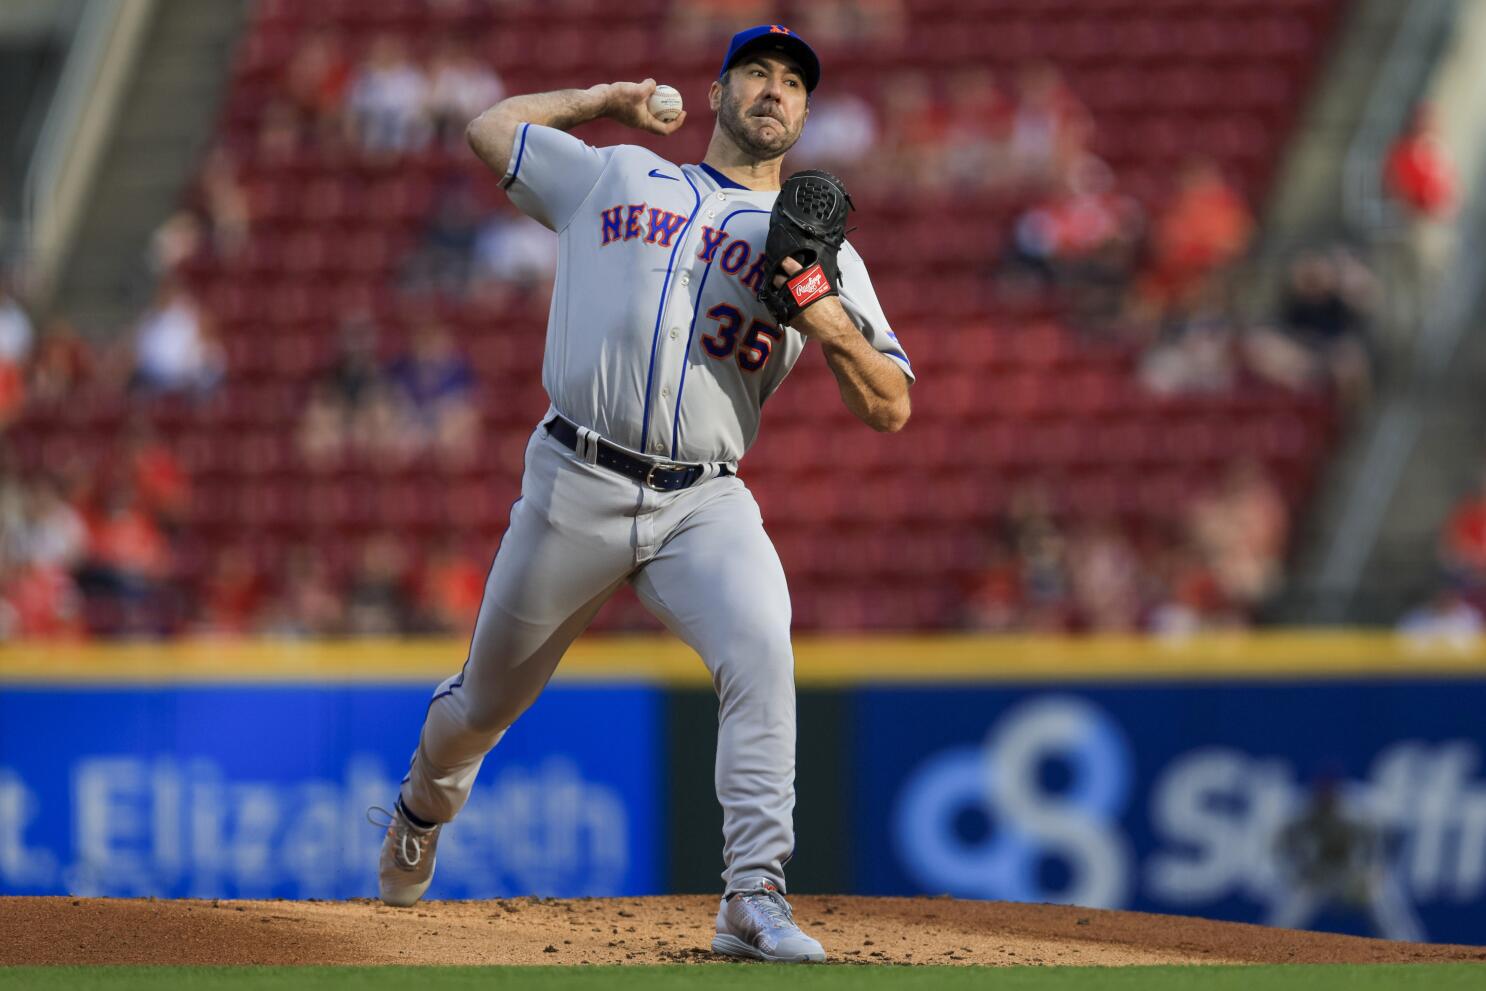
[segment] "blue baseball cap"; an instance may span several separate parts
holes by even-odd
[[[820,62],[813,50],[803,39],[782,24],[764,24],[744,30],[733,36],[719,74],[723,75],[746,54],[761,50],[779,51],[792,57],[799,65],[803,75],[807,92],[813,91],[819,83],[821,72]]]

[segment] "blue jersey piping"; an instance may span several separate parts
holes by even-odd
[[[700,206],[700,192],[685,171],[681,169],[682,174],[693,191],[694,197],[694,206],[672,249],[664,280],[652,338],[652,345],[646,381],[640,440],[640,449],[643,453],[649,445],[648,425],[651,409],[651,398],[653,383],[654,369],[660,331],[663,319],[670,279],[675,265],[676,253],[685,241]]]
[[[748,188],[731,179],[716,169],[704,163],[700,163],[699,167],[711,177],[720,187],[750,191]]]
[[[700,312],[699,305],[694,311],[689,333],[681,377],[677,392],[670,457],[674,461],[677,456],[680,411],[686,376],[689,367],[696,322]],[[733,217],[746,213],[759,213],[768,214],[772,211],[753,208],[747,208],[734,211],[726,215],[716,229],[725,232],[726,225]],[[716,251],[708,262],[698,286],[697,297],[699,301],[704,298],[705,283],[717,255]],[[710,171],[706,165],[701,166]]]
[[[527,134],[530,124],[526,123],[522,127],[520,140],[518,145],[518,149],[515,161],[511,174],[502,184],[502,188],[508,188],[515,180],[519,171],[523,157]]]

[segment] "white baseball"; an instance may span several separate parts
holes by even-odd
[[[682,111],[683,103],[681,95],[675,88],[668,85],[661,84],[657,86],[655,90],[648,100],[648,109],[656,118],[663,122],[668,123],[676,119]]]

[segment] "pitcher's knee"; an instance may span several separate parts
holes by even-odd
[[[757,627],[744,630],[736,630],[709,653],[714,680],[719,693],[726,695],[741,691],[770,693],[792,688],[794,667],[792,647],[787,628]]]
[[[480,734],[495,735],[509,728],[530,703],[524,700],[515,701],[508,699],[485,699],[471,702],[465,707],[464,722],[469,731]]]

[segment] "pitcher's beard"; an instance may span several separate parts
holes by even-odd
[[[725,89],[719,119],[723,128],[740,149],[757,160],[765,160],[779,157],[786,153],[798,139],[800,131],[790,132],[784,124],[776,119],[777,135],[771,138],[763,138],[749,130],[747,124],[750,115],[740,108]]]

